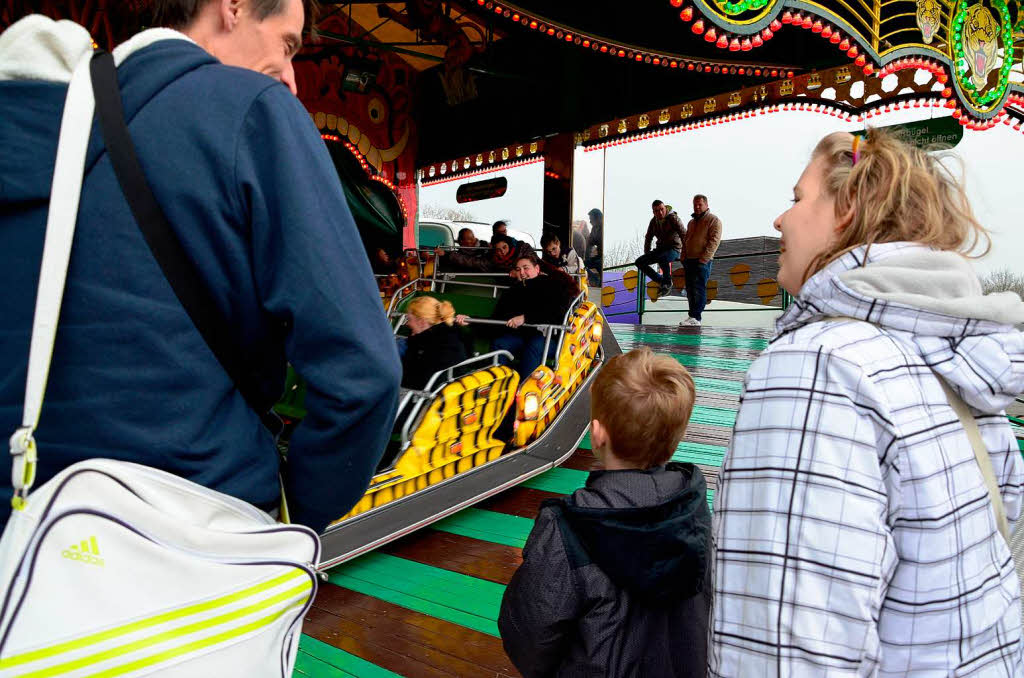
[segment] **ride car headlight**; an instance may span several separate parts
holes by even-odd
[[[524,419],[529,420],[536,419],[539,411],[539,400],[536,394],[526,394],[523,403],[523,411]]]

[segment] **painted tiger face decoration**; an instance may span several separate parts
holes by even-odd
[[[916,22],[926,44],[931,44],[936,32],[941,24],[942,12],[939,0],[916,0]]]
[[[980,91],[986,87],[989,74],[996,66],[999,31],[999,23],[989,9],[980,4],[974,4],[966,10],[962,32],[964,52],[971,71],[970,81]]]

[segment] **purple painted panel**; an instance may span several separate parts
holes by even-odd
[[[602,290],[610,287],[614,292],[614,297],[609,304],[605,303],[603,291],[601,303],[603,311],[610,322],[619,323],[639,324],[640,320],[637,310],[637,289],[630,291],[626,290],[623,281],[623,275],[632,269],[627,268],[603,272],[603,286]]]

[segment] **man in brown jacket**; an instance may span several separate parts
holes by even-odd
[[[671,262],[682,258],[684,240],[687,233],[678,214],[671,210],[660,200],[654,200],[652,204],[653,215],[645,235],[644,254],[635,261],[635,265],[646,273],[649,279],[659,283],[659,295],[664,297],[671,289]],[[660,267],[662,274],[658,274],[653,267],[654,263]],[[652,239],[656,239],[657,243],[652,251]]]
[[[700,326],[702,313],[706,304],[706,285],[712,269],[712,260],[721,240],[722,230],[721,220],[709,211],[707,197],[698,193],[693,199],[694,212],[687,226],[684,245],[685,258],[684,260],[685,282],[688,301],[688,318],[678,323],[680,327]]]

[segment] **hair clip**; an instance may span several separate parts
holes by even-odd
[[[859,148],[862,136],[854,134],[853,137],[852,150],[852,163],[854,167],[860,159],[860,150]]]

